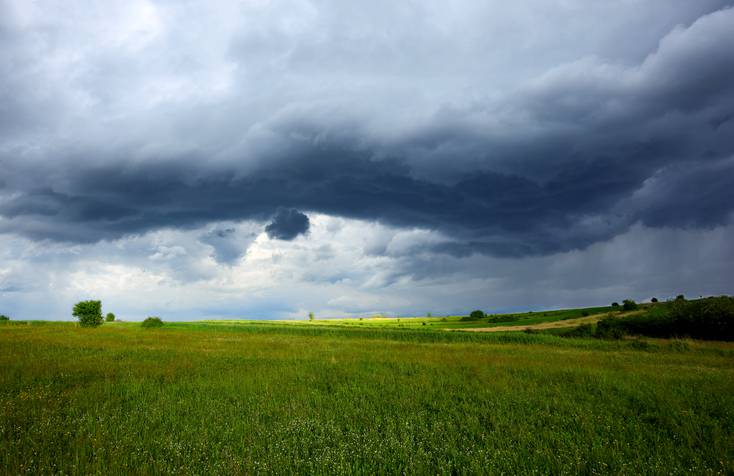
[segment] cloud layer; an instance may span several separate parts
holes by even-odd
[[[542,260],[588,250],[636,233],[729,233],[734,211],[734,85],[734,10],[727,1],[590,2],[578,0],[510,5],[505,2],[376,2],[347,6],[338,1],[150,2],[145,0],[100,2],[95,9],[87,2],[31,3],[5,0],[0,5],[0,231],[26,244],[45,243],[65,249],[88,249],[169,232],[195,237],[191,243],[216,265],[235,269],[251,258],[249,250],[261,235],[277,241],[309,241],[310,216],[335,217],[412,233],[403,245],[411,257],[398,259],[400,271],[380,272],[365,281],[392,283],[402,272],[418,277],[423,255],[450,268],[469,259]],[[170,243],[147,258],[163,260],[190,252],[185,244]],[[376,240],[364,255],[390,259],[387,243]],[[321,234],[322,254],[333,242]],[[0,293],[14,290],[11,279]]]

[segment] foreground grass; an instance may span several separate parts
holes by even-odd
[[[69,324],[17,325],[0,325],[0,471],[7,473],[189,473],[208,474],[264,472],[287,473],[602,473],[713,474],[734,472],[734,347],[729,344],[657,341],[651,344],[566,339],[545,335],[487,335],[399,329],[352,329],[281,325],[179,324],[149,331],[133,325],[107,325],[89,331]]]

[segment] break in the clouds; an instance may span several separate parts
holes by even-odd
[[[32,2],[0,0],[0,234],[13,251],[0,260],[0,302],[20,311],[38,307],[32,296],[98,295],[107,292],[94,273],[126,276],[120,289],[142,283],[161,294],[197,296],[187,315],[292,316],[309,309],[336,312],[456,310],[477,305],[521,308],[619,300],[622,289],[638,298],[657,293],[730,291],[732,254],[727,244],[713,246],[717,254],[701,251],[712,243],[727,243],[734,214],[734,10],[728,1],[619,1],[439,2],[236,1],[208,2]],[[690,248],[677,248],[685,268],[664,279],[655,269],[674,237],[684,237]],[[214,308],[202,306],[225,289],[251,293],[250,279],[257,280],[257,298],[223,300]],[[593,267],[600,249],[621,251],[616,266]],[[649,255],[644,270],[633,248],[644,241]],[[539,276],[555,276],[552,280],[529,279],[525,270],[532,261]],[[29,263],[55,271],[31,278]],[[113,298],[122,307],[133,290]],[[638,289],[624,288],[634,274]],[[584,271],[581,282],[569,274]]]

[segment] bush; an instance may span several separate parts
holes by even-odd
[[[163,326],[164,324],[162,320],[160,318],[155,316],[152,316],[147,318],[141,323],[142,327],[147,328],[158,328]]]
[[[598,322],[596,328],[595,337],[605,339],[621,339],[625,332],[619,324],[622,320],[609,317],[606,317]]]
[[[590,324],[583,324],[576,327],[571,330],[561,334],[564,337],[594,337],[594,327]]]
[[[614,302],[610,305],[615,308],[619,307],[619,304],[616,302]]]
[[[111,313],[107,313],[105,320],[107,322],[114,322],[116,317],[115,314],[110,312]]]
[[[638,304],[633,300],[629,299],[625,299],[623,302],[623,306],[622,307],[624,311],[630,311],[638,309]]]
[[[641,316],[618,320],[625,333],[631,334],[665,338],[676,337],[689,337],[698,339],[734,341],[734,297],[721,296],[690,301],[684,300],[676,300],[663,306],[658,306]]]
[[[4,315],[0,315],[0,321],[8,321],[11,319],[8,316]]]
[[[658,303],[658,299],[656,297],[652,297],[654,298],[651,298],[651,302],[654,303]]]
[[[471,319],[476,320],[481,319],[485,317],[485,313],[483,311],[479,310],[475,310],[471,312],[469,316]]]
[[[101,308],[101,301],[89,300],[79,302],[74,306],[72,314],[75,317],[79,319],[79,323],[81,327],[97,327],[103,323]]]
[[[680,294],[676,296],[675,300],[678,301],[685,301],[685,296],[682,294]]]

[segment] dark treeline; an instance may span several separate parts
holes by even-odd
[[[728,296],[712,297],[688,301],[681,296],[674,301],[652,305],[641,315],[624,318],[609,317],[598,322],[595,329],[591,326],[582,326],[564,334],[568,336],[591,336],[603,338],[620,338],[626,335],[633,335],[662,338],[692,338],[696,339],[730,341],[734,340],[734,298]]]

